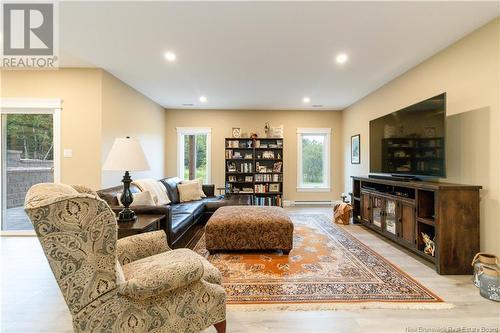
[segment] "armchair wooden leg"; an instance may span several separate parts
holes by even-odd
[[[226,333],[226,320],[223,321],[215,324],[214,323],[215,330],[216,328],[217,333]]]

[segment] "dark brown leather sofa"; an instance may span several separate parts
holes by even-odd
[[[207,197],[197,201],[183,202],[179,202],[179,194],[177,188],[177,184],[182,180],[177,177],[168,177],[159,180],[166,188],[171,203],[163,206],[135,206],[131,208],[138,214],[161,214],[165,215],[165,219],[161,221],[162,228],[166,231],[169,247],[176,248],[187,247],[193,239],[193,238],[204,225],[212,214],[220,207],[224,206],[245,205],[251,205],[251,196],[247,195],[234,195],[229,197],[221,196],[215,196],[215,185],[203,185],[203,191]],[[98,195],[109,204],[113,211],[118,212],[122,209],[119,205],[117,196],[123,191],[123,186],[117,186],[97,191]],[[131,184],[131,191],[134,193],[140,192],[139,188]]]

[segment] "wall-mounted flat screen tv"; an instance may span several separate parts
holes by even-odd
[[[420,102],[379,118],[370,121],[370,173],[381,173],[395,175],[403,175],[437,177],[445,177],[446,173],[445,166],[445,142],[446,94],[444,93]]]

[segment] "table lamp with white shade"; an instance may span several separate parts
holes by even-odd
[[[103,166],[103,170],[112,171],[126,171],[122,180],[124,188],[120,200],[124,207],[124,209],[118,213],[118,222],[128,222],[136,220],[138,218],[135,214],[129,207],[133,200],[133,196],[130,190],[130,184],[132,180],[128,171],[145,171],[150,169],[149,165],[142,148],[140,144],[137,140],[128,137],[124,138],[116,138]]]

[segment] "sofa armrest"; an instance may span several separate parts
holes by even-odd
[[[207,197],[211,197],[215,195],[215,185],[211,184],[209,185],[202,185],[202,189],[205,194]]]
[[[160,295],[166,292],[174,290],[188,285],[201,279],[204,272],[204,267],[202,261],[196,255],[191,255],[187,252],[183,253],[179,256],[177,255],[171,256],[165,260],[161,258],[153,258],[149,261],[139,263],[127,270],[127,279],[125,282],[118,284],[118,291],[119,293],[132,298],[142,300]],[[185,250],[175,250],[171,252],[183,251]]]
[[[127,237],[117,240],[116,252],[117,258],[120,264],[124,265],[140,259],[168,251],[171,249],[168,246],[165,232],[162,230],[160,231],[148,232]]]

